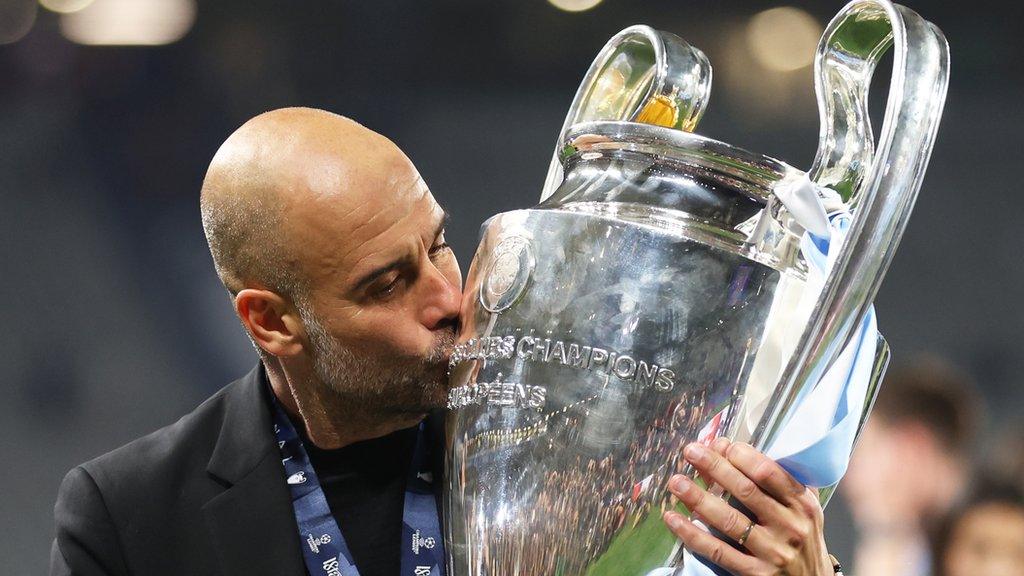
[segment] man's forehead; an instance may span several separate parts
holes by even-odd
[[[409,242],[432,233],[437,223],[443,219],[444,211],[437,203],[421,179],[406,187],[403,193],[394,195],[387,202],[366,202],[347,215],[342,227],[349,235],[349,244],[354,252],[360,252],[361,247],[377,250],[386,249],[389,245],[402,241]]]
[[[436,232],[436,227],[444,220],[444,211],[437,203],[420,177],[416,175],[410,178],[379,179],[377,187],[364,189],[352,194],[330,194],[317,196],[315,200],[296,209],[296,217],[288,219],[297,243],[297,252],[310,268],[309,273],[314,277],[351,278],[366,268],[408,252],[413,243]]]
[[[326,221],[336,227],[340,233],[364,239],[378,235],[390,227],[407,220],[419,221],[432,215],[436,210],[440,210],[425,183],[415,170],[367,174],[360,178],[352,178],[338,185],[337,189],[324,190],[311,196],[314,200],[305,206],[310,218]]]

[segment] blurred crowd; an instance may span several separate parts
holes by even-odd
[[[1017,428],[995,431],[994,441],[980,442],[985,410],[974,382],[964,373],[942,359],[926,357],[892,369],[883,382],[874,410],[860,437],[847,473],[839,490],[851,512],[859,536],[851,563],[857,575],[954,576],[1013,576],[1024,574],[1024,439],[1017,421],[1010,423]]]
[[[676,508],[678,501],[667,489],[668,478],[685,470],[687,464],[681,457],[685,439],[693,435],[675,429],[690,409],[673,402],[624,453],[613,450],[603,451],[604,457],[578,454],[561,470],[551,469],[535,479],[523,474],[515,488],[523,492],[520,498],[532,505],[527,509],[509,511],[509,517],[488,513],[488,507],[495,504],[489,493],[497,488],[489,484],[483,497],[470,498],[468,517],[475,518],[486,535],[480,563],[488,574],[584,574],[597,558],[610,551],[616,539],[629,530],[631,537],[643,540],[655,549],[663,548],[669,532],[661,530],[661,516],[668,508]],[[584,420],[576,416],[568,416],[544,428],[548,439],[542,444],[585,446],[580,434]],[[517,465],[511,465],[502,476],[517,477]],[[638,527],[652,522],[658,527],[652,534]],[[490,459],[492,450],[485,450],[476,455],[478,460]],[[663,454],[674,454],[667,462],[660,458]]]

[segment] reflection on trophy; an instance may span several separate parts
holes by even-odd
[[[816,85],[822,121],[820,147],[807,173],[777,160],[690,133],[702,115],[710,90],[711,68],[703,54],[675,36],[638,25],[613,37],[594,61],[569,111],[540,204],[489,219],[467,279],[460,341],[451,359],[445,512],[450,576],[645,575],[658,567],[678,566],[682,558],[674,536],[661,524],[661,512],[678,506],[665,487],[670,475],[689,472],[680,455],[685,443],[722,436],[765,446],[844,347],[872,301],[905,226],[930,153],[945,95],[948,60],[945,41],[938,30],[908,9],[879,0],[858,0],[845,7],[826,29],[816,58]],[[813,281],[800,243],[828,226],[827,214],[850,210],[854,218],[834,264],[822,282]],[[878,59],[892,45],[895,57],[887,111],[876,148],[867,115],[867,86]],[[872,385],[877,385],[889,352],[879,345]]]

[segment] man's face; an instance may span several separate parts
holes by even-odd
[[[305,296],[296,299],[309,341],[308,355],[314,372],[323,383],[367,412],[414,414],[444,405],[447,393],[446,363],[454,342],[461,296],[461,275],[458,264],[444,237],[445,215],[410,162],[403,155],[387,155],[379,165],[342,174],[348,190],[342,203],[328,189],[308,202],[291,208],[292,228],[303,274],[310,280]],[[330,187],[330,179],[314,173],[310,187]]]

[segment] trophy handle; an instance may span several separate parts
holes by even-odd
[[[796,349],[780,379],[780,384],[751,440],[760,449],[769,445],[798,402],[819,380],[845,345],[873,300],[905,228],[932,149],[948,86],[949,54],[945,38],[935,26],[907,8],[882,0],[855,0],[844,7],[826,28],[815,59],[816,90],[822,124],[819,149],[809,174],[818,184],[836,188],[855,214],[847,238]],[[873,151],[866,90],[878,60],[891,45],[894,49],[891,83],[877,151]]]
[[[548,198],[563,181],[560,154],[567,131],[577,123],[602,120],[639,122],[692,131],[703,114],[710,94],[712,69],[705,55],[674,34],[658,31],[642,24],[626,28],[612,37],[600,51],[588,70],[575,96],[557,140],[552,160],[541,195],[541,202]]]

